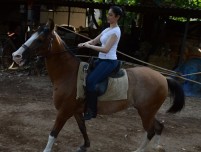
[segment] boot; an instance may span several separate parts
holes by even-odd
[[[97,114],[97,93],[95,92],[87,92],[86,101],[86,110],[84,114],[84,119],[86,120],[90,120],[92,118],[96,118]]]

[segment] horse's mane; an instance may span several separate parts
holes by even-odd
[[[75,53],[73,52],[72,51],[70,48],[71,47],[68,47],[66,43],[65,44],[64,40],[61,39],[61,38],[55,30],[53,31],[56,37],[60,39],[59,40],[64,47],[65,51],[69,53],[71,53],[69,54],[75,58],[80,61],[80,59],[76,57]],[[73,49],[73,51],[74,50],[76,49]],[[75,48],[77,49],[79,48]]]

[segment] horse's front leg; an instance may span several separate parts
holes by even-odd
[[[49,136],[47,144],[43,152],[51,152],[53,144],[54,144],[55,140],[57,137],[59,133],[68,119],[71,117],[72,117],[73,113],[69,114],[71,113],[66,113],[66,110],[60,110],[57,115],[56,120],[54,124],[53,128]]]
[[[77,113],[79,114],[75,114],[74,116],[78,124],[80,130],[83,136],[84,140],[84,145],[80,146],[78,150],[76,151],[79,152],[86,152],[88,147],[90,147],[90,143],[87,133],[84,119],[82,113]]]

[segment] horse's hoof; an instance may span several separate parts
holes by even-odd
[[[156,152],[165,152],[165,150],[161,145],[157,145],[159,146],[156,146],[155,150],[156,148]]]
[[[84,146],[82,146],[78,148],[76,152],[87,152],[87,148]]]

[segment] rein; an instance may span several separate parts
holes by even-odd
[[[60,54],[69,52],[68,53],[74,54],[73,53],[72,51],[80,49],[77,47],[75,47],[71,49],[67,46],[66,45],[62,39],[61,40],[61,41],[63,45],[65,50],[63,51],[51,53],[53,52],[50,50],[52,50],[52,46],[54,38],[55,37],[57,36],[54,34],[54,37],[50,37],[50,42],[48,47],[48,51],[49,51],[47,55],[43,57],[45,57],[46,58],[50,56],[51,55]]]
[[[41,57],[43,57],[47,58],[51,55],[60,54],[65,53],[69,53],[73,54],[73,50],[74,51],[79,49],[77,46],[72,48],[70,48],[64,44],[66,43],[63,42],[63,40],[61,40],[63,45],[64,45],[64,49],[66,50],[58,52],[54,52],[53,53],[52,48],[54,37],[53,36],[57,37],[55,36],[57,35],[54,35],[48,38],[50,39],[49,42],[48,51],[47,55],[40,55]],[[20,47],[22,47],[26,50],[36,50],[31,48],[30,47],[25,44],[24,44]],[[35,56],[39,56],[39,55],[35,54],[37,55]]]
[[[75,48],[62,51],[58,52],[53,52],[55,53],[50,52],[45,56],[43,57],[47,57],[46,58],[50,56],[51,55],[60,54],[65,53],[69,53],[70,51],[70,53],[75,50],[78,50],[80,48],[76,47]]]

